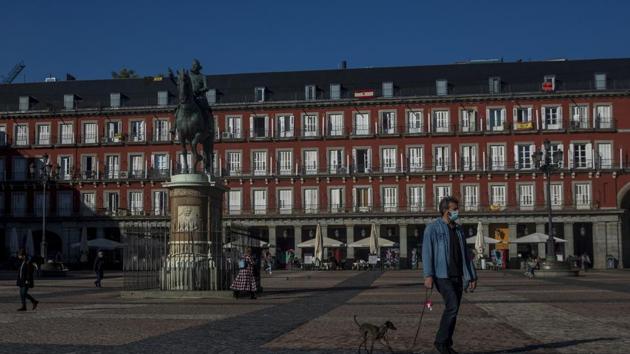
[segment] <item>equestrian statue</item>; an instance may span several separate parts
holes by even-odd
[[[171,131],[174,137],[178,131],[183,157],[181,173],[196,173],[198,162],[203,161],[203,167],[206,174],[212,175],[213,148],[215,132],[213,117],[205,94],[208,90],[206,78],[201,72],[202,67],[198,60],[194,59],[190,71],[181,68],[175,77],[172,70],[168,68],[170,80],[177,86],[178,98],[178,104],[175,110],[175,125]],[[190,151],[193,155],[191,167],[188,163],[186,143],[190,145]],[[197,148],[198,143],[202,145],[202,154],[200,155]]]

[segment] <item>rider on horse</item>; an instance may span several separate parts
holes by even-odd
[[[206,95],[205,95],[208,90],[206,77],[201,72],[202,67],[200,63],[197,59],[193,59],[192,67],[189,73],[193,96],[195,102],[206,117],[209,111],[209,106]],[[176,79],[171,69],[169,67],[169,78],[176,84]],[[176,122],[174,122],[173,127],[170,132],[176,135]],[[175,117],[179,109],[179,104],[175,111]]]

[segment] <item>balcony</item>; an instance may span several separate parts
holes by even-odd
[[[243,140],[243,135],[239,129],[234,130],[230,131],[225,131],[221,132],[220,136],[220,140],[225,142],[234,141],[239,141]]]
[[[98,140],[98,135],[96,134],[85,134],[80,136],[79,137],[78,141],[79,140],[81,145],[98,145],[99,141]]]
[[[126,140],[128,144],[146,144],[146,136],[143,134],[130,134]]]
[[[101,137],[101,143],[104,145],[121,145],[123,144],[125,140],[125,136],[120,133],[109,136],[105,136]]]

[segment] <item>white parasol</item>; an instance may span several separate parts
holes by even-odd
[[[316,229],[315,239],[314,250],[314,255],[316,260],[322,261],[323,259],[323,255],[324,249],[322,236],[321,231],[321,227],[319,223],[318,222]]]
[[[370,238],[369,242],[370,254],[373,254],[378,255],[379,253],[379,237],[376,224],[372,222],[371,229]]]

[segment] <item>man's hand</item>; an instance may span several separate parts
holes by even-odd
[[[473,291],[476,289],[477,285],[477,281],[475,279],[474,281],[470,281],[469,284],[468,290],[472,292]]]
[[[433,287],[433,278],[430,276],[425,278],[424,283],[425,288],[430,289],[434,288]]]

